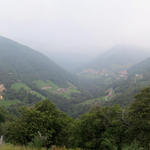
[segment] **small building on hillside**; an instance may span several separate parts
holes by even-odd
[[[120,72],[120,77],[123,78],[127,79],[128,77],[128,72],[125,70],[121,71]]]
[[[143,79],[143,74],[137,74],[135,75],[137,79]]]
[[[5,86],[2,84],[0,84],[0,92],[6,91],[5,90]]]
[[[0,94],[0,100],[4,99],[3,98],[2,94],[1,96]]]

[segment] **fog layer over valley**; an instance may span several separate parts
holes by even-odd
[[[94,51],[96,52],[91,52],[91,50],[87,50],[87,53],[82,52],[82,48],[81,51],[66,51],[68,52],[62,51],[45,51],[44,54],[46,55],[62,67],[67,70],[74,73],[75,72],[76,72],[84,66],[88,64],[89,62],[97,57],[97,55],[101,55],[98,53],[102,53],[103,52]],[[97,49],[99,48],[94,48]]]

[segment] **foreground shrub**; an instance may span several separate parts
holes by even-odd
[[[144,148],[140,147],[138,143],[135,141],[129,146],[125,146],[127,147],[123,148],[123,150],[144,150]]]
[[[72,120],[68,117],[62,112],[56,109],[55,105],[53,105],[50,101],[46,100],[36,104],[34,107],[26,108],[26,107],[21,110],[21,114],[19,118],[9,124],[5,134],[6,140],[6,141],[11,143],[16,144],[26,145],[31,142],[35,145],[40,146],[42,144],[39,142],[40,145],[37,145],[39,139],[35,136],[39,135],[39,131],[41,135],[45,140],[42,146],[49,148],[51,145],[55,145],[62,146],[67,144],[68,133],[68,129]]]

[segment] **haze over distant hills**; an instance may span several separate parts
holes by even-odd
[[[100,71],[105,69],[111,71],[115,71],[125,70],[137,63],[143,60],[149,56],[150,56],[150,52],[146,49],[144,48],[131,45],[125,45],[121,44],[123,45],[117,45],[113,47],[106,51],[104,48],[104,50],[101,48],[91,48],[91,50],[85,50],[85,51],[81,49],[81,52],[77,51],[63,51],[59,50],[53,51],[43,51],[47,56],[51,58],[58,64],[63,68],[71,72],[79,72],[85,69],[95,69]]]
[[[84,67],[78,74],[81,79],[84,80],[90,84],[87,84],[101,90],[96,92],[96,90],[95,89],[95,93],[97,93],[97,97],[93,99],[90,99],[81,103],[80,106],[83,106],[95,104],[106,104],[110,105],[115,104],[126,105],[130,103],[134,98],[133,97],[143,88],[150,85],[150,51],[146,49],[133,46],[119,45],[121,46],[116,46],[111,49],[98,57],[93,61]],[[102,90],[104,92],[98,95]]]
[[[131,74],[135,73],[134,74],[136,73],[138,74],[142,74],[146,75],[150,74],[150,57],[146,59],[137,64],[136,64],[132,67],[128,69],[129,73]]]
[[[86,50],[82,49],[77,51],[74,50],[74,52],[72,49],[64,51],[59,50],[53,51],[54,50],[48,51],[44,50],[43,53],[45,54],[53,60],[63,68],[69,71],[74,73],[75,72],[80,68],[83,66],[84,66],[88,63],[93,59],[94,59],[101,53],[102,53],[102,52],[103,51],[99,48],[95,47],[97,48],[91,48],[91,49],[90,48]],[[92,49],[94,50],[92,51],[90,50]],[[99,51],[101,50],[101,51],[100,53]]]
[[[110,50],[107,51],[103,54],[99,56],[88,65],[87,64],[86,68],[92,68],[101,70],[104,69],[108,69],[114,71],[120,70],[122,69],[126,69],[143,60],[149,56],[150,56],[150,52],[143,48],[138,47],[134,46],[123,45],[113,46]]]

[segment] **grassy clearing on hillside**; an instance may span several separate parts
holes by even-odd
[[[35,148],[23,147],[19,146],[15,146],[7,144],[0,146],[0,150],[38,150],[40,149]],[[64,147],[65,148],[60,148],[53,146],[55,147],[53,147],[48,150],[82,150],[80,149],[67,149]],[[40,150],[47,150],[43,148],[41,149]]]
[[[18,82],[16,83],[15,83],[11,85],[11,89],[18,91],[21,89],[23,89],[29,92],[30,90],[30,88],[26,85],[24,83]]]
[[[20,101],[18,100],[0,100],[0,106],[3,106],[7,108],[8,107],[15,104],[20,103]]]
[[[69,83],[68,82],[69,88],[68,87],[65,93],[62,93],[62,97],[63,96],[68,99],[72,98],[71,97],[71,94],[74,93],[80,93],[80,92],[73,84]]]
[[[22,89],[26,90],[28,92],[33,93],[31,94],[35,95],[40,98],[44,99],[46,98],[39,93],[35,91],[31,90],[32,89],[25,84],[21,82],[19,82],[11,85],[11,89],[16,90],[14,91],[18,91]]]
[[[76,105],[90,105],[100,102],[109,101],[113,100],[112,99],[115,95],[115,93],[113,89],[112,88],[110,89],[109,90],[106,96],[98,97],[99,98],[90,99],[79,104]]]
[[[45,90],[49,92],[53,92],[52,93],[60,95],[68,99],[72,98],[71,97],[71,94],[74,93],[78,93],[81,91],[78,91],[76,87],[70,83],[68,83],[68,88],[61,88],[59,87],[55,84],[49,80],[44,82],[45,81],[37,80],[33,82],[37,87],[43,90]]]
[[[51,81],[49,80],[45,81],[39,80],[35,80],[37,81],[33,81],[33,85],[34,83],[36,87],[42,90],[45,90],[54,94],[57,94],[62,96],[68,99],[72,98],[71,97],[71,94],[74,93],[80,93],[79,89],[78,91],[77,88],[75,86],[70,83],[68,83],[68,88],[61,88],[59,87]],[[26,90],[28,92],[32,93],[34,95],[43,99],[44,99],[46,98],[39,93],[35,91],[34,91],[29,87],[25,84],[21,82],[19,82],[14,84],[11,86],[11,90],[12,89],[16,91],[18,91],[22,89]]]
[[[45,82],[41,80],[35,80],[37,81],[33,81],[33,82],[37,87],[41,89],[45,87],[50,87],[45,90],[49,91],[50,91],[50,92],[55,90],[59,88],[58,86],[49,80]]]
[[[91,104],[89,105],[96,103],[96,102],[100,102],[105,100],[106,96],[102,96],[104,97],[100,97],[88,100],[79,104],[84,105],[88,105]]]
[[[9,144],[0,146],[0,150],[39,150],[37,149],[30,148],[18,146],[8,145]],[[46,149],[42,149],[40,150],[44,150]]]
[[[35,91],[32,91],[32,94],[37,96],[38,97],[42,99],[46,99],[46,97],[41,95],[41,94]]]

